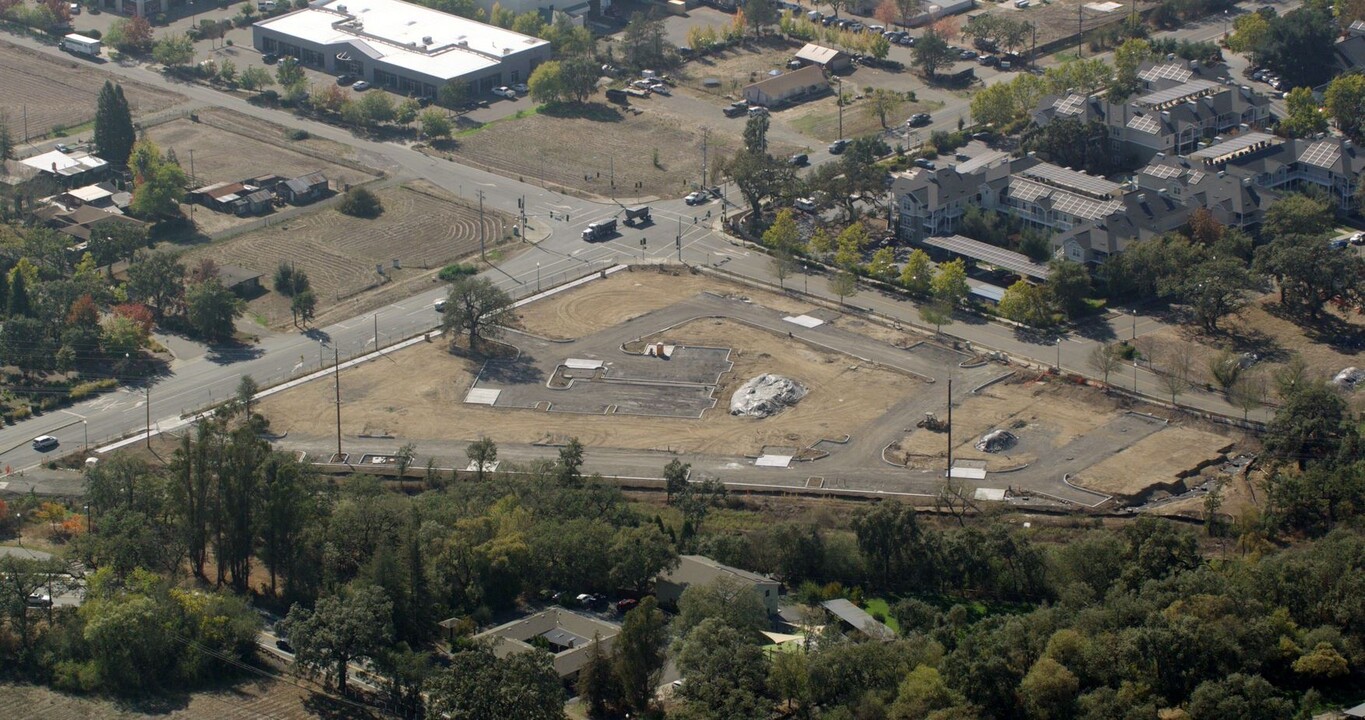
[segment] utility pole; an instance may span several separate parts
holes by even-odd
[[[195,186],[199,185],[198,181],[195,179],[194,162],[194,149],[190,147],[189,153],[190,155],[191,171],[190,177]],[[194,203],[189,203],[191,212],[191,219],[193,224],[194,212]]]
[[[485,243],[484,210],[483,205],[485,193],[482,189],[476,191],[479,201],[479,232],[481,259],[486,262]]]
[[[1084,40],[1083,35],[1083,7],[1079,3],[1077,7],[1078,15],[1078,58],[1083,56],[1083,44]]]
[[[334,371],[336,402],[337,452],[338,461],[342,455],[341,424],[339,370],[339,349],[334,347]]]
[[[151,425],[150,418],[150,380],[144,389],[145,395],[146,423],[146,428],[145,443],[146,447],[150,448],[150,429]]]
[[[951,479],[953,446],[952,439],[952,379],[950,375],[947,385],[948,404],[947,405],[947,477]]]
[[[708,144],[709,128],[703,125],[702,130],[703,136],[702,151],[701,187],[706,187],[708,180],[707,168],[708,160]]]
[[[614,192],[615,188],[614,177],[614,155],[609,157],[609,179],[612,199],[615,200],[615,196]]]
[[[678,260],[681,264],[682,260],[681,233],[681,215],[678,218],[678,228],[675,240],[675,244],[678,255]]]
[[[838,85],[838,96],[836,104],[837,104],[839,113],[838,114],[838,139],[842,140],[844,136],[842,128],[843,128],[843,109],[842,78],[836,78]]]
[[[377,312],[374,316],[374,342],[376,351],[378,351],[380,348],[378,333]]]

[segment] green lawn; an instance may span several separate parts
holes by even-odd
[[[870,614],[875,615],[879,612],[884,618],[884,623],[899,635],[901,633],[899,625],[896,619],[890,613],[888,602],[882,598],[874,598],[872,599],[865,599],[864,610]]]

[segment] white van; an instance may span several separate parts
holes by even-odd
[[[47,435],[43,435],[33,439],[32,444],[33,449],[39,451],[44,451],[55,448],[59,445],[59,440],[53,436]]]

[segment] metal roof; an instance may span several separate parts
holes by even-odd
[[[950,236],[932,236],[923,239],[924,244],[975,259],[979,261],[1008,271],[1046,281],[1050,274],[1050,269],[1045,265],[1035,262],[1023,254],[1011,251],[958,235]]]
[[[1148,94],[1137,99],[1134,103],[1144,106],[1162,108],[1172,106],[1193,98],[1198,97],[1216,90],[1221,90],[1227,87],[1219,83],[1207,80],[1192,80],[1180,85]]]
[[[796,53],[795,58],[821,65],[826,64],[834,60],[843,53],[839,50],[818,45],[812,43],[808,43]]]
[[[1019,172],[1020,176],[1044,182],[1044,184],[1107,198],[1120,191],[1122,186],[1106,179],[1045,162],[1040,162]]]
[[[1190,159],[1203,160],[1212,163],[1225,162],[1237,156],[1256,151],[1270,144],[1281,142],[1275,136],[1261,132],[1249,132],[1200,150],[1190,154]]]
[[[875,619],[869,614],[846,599],[836,599],[823,602],[822,607],[860,631],[875,639],[886,641],[893,639],[895,635],[891,628]]]

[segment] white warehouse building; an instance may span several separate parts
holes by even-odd
[[[525,82],[536,65],[550,58],[551,47],[547,41],[399,0],[319,0],[308,7],[256,23],[253,27],[253,45],[262,52],[296,57],[304,65],[339,74],[348,73],[402,95],[435,97],[440,87],[451,81],[469,82],[476,92],[486,92],[497,86]]]

